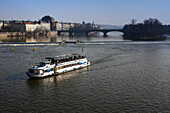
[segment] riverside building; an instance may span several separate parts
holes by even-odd
[[[47,15],[45,16],[41,19],[41,25],[49,29],[50,31],[55,31],[56,30],[56,24],[54,18],[51,15]],[[50,28],[50,29],[49,28]]]

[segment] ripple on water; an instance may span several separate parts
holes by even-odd
[[[123,44],[106,44],[102,45],[88,44],[82,44],[78,45],[66,44],[67,45],[47,46],[35,46],[36,52],[32,50],[33,46],[18,46],[14,47],[14,52],[8,51],[11,48],[6,46],[0,48],[0,97],[0,111],[3,112],[57,112],[110,112],[162,112],[170,112],[169,102],[170,103],[169,95],[170,83],[169,69],[170,59],[169,45],[165,44]],[[90,67],[66,73],[56,76],[48,77],[40,79],[28,79],[25,73],[29,66],[38,62],[46,56],[56,56],[56,54],[70,53],[72,51],[80,53],[83,47],[86,54],[92,65]]]

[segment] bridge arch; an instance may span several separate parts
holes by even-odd
[[[110,32],[114,32],[115,31],[124,33],[122,29],[100,29],[96,30],[89,30],[88,33],[96,31],[98,32],[102,32],[104,37],[107,37],[107,33]]]
[[[104,37],[107,37],[107,33],[110,32],[116,31],[124,33],[122,29],[93,29],[91,30],[62,30],[58,31],[58,35],[59,35],[63,32],[66,32],[70,34],[68,35],[72,35],[74,33],[79,33],[77,32],[81,33],[85,33],[87,35],[91,32],[102,32]]]

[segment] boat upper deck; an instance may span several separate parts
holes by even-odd
[[[76,53],[73,54],[69,54],[57,56],[51,57],[46,57],[45,59],[49,60],[50,62],[51,60],[51,63],[55,64],[54,63],[56,64],[57,63],[61,63],[75,60],[86,58],[86,56],[82,56],[78,54],[74,54]]]
[[[51,57],[47,57],[44,59],[61,59],[71,57],[75,57],[76,55],[76,57],[81,55],[77,54],[73,53],[75,54],[68,54],[62,55]]]

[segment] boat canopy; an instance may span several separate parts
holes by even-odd
[[[74,53],[72,54],[68,54],[62,55],[51,57],[47,57],[44,59],[52,59],[57,60],[70,57],[79,56],[79,54]]]
[[[52,62],[50,61],[42,61],[39,63],[46,64],[50,64]]]

